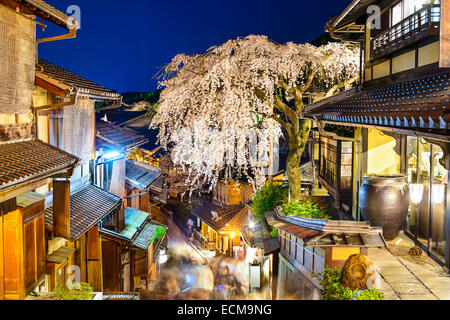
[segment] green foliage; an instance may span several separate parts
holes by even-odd
[[[277,237],[278,235],[278,230],[274,227],[272,227],[271,236],[273,238]]]
[[[312,198],[308,198],[303,201],[293,201],[283,204],[281,212],[284,214],[294,216],[307,218],[324,219],[330,219],[331,217],[326,214],[327,209],[321,209],[319,204]]]
[[[376,289],[360,290],[352,290],[346,287],[341,284],[341,270],[337,268],[333,268],[325,267],[323,271],[318,275],[313,275],[313,277],[317,277],[318,281],[322,288],[321,291],[321,296],[322,300],[384,300],[384,294]]]
[[[352,300],[383,300],[385,299],[384,294],[376,289],[370,289],[368,290],[363,290],[359,292],[359,294]]]
[[[255,215],[263,220],[265,217],[265,213],[274,210],[278,206],[285,202],[288,196],[288,189],[281,186],[272,184],[268,184],[258,191],[256,193],[252,203],[252,208]]]
[[[93,288],[89,285],[91,284],[81,282],[79,285],[79,289],[69,289],[65,286],[61,288],[55,289],[54,291],[57,295],[58,300],[91,300],[93,297]]]
[[[162,238],[166,232],[166,228],[161,226],[156,226],[154,235],[153,236],[151,242],[155,241],[157,238],[158,240]]]

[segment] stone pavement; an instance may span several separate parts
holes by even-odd
[[[414,246],[414,242],[402,234],[395,239],[388,242],[388,248],[379,249],[371,247],[368,251],[369,258],[375,263],[379,270],[382,279],[380,289],[385,295],[386,300],[450,300],[450,274],[444,270],[441,266],[424,253],[420,257],[408,255],[409,249]]]

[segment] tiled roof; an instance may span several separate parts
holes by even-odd
[[[374,247],[385,247],[386,243],[383,236],[381,227],[371,227],[369,222],[363,222],[336,220],[331,220],[313,219],[282,215],[276,211],[265,213],[268,224],[280,230],[293,235],[304,240],[305,245],[323,247],[331,246]]]
[[[151,183],[150,189],[158,193],[163,193],[164,187],[164,183],[165,179],[164,175],[160,175],[158,179],[152,184]]]
[[[92,185],[88,185],[83,187],[71,194],[70,199],[70,236],[72,241],[77,239],[113,211],[121,206],[123,199],[102,189]],[[52,205],[46,208],[45,217],[45,223],[49,228],[53,228],[53,207]]]
[[[38,140],[31,140],[28,141],[0,144],[0,190],[37,178],[43,178],[64,171],[77,164],[81,160],[70,154]]]
[[[285,222],[278,219],[275,212],[266,213],[266,219],[268,224],[274,227],[279,230],[292,234],[301,239],[306,240],[314,237],[323,233],[320,231],[295,225],[290,223]]]
[[[450,72],[428,76],[424,78],[386,85],[382,87],[366,89],[352,95],[316,108],[312,105],[305,110],[305,116],[316,116],[324,121],[354,124],[429,130],[445,130],[450,129]]]
[[[148,222],[136,238],[132,245],[136,247],[143,250],[147,250],[150,245],[155,239],[156,234],[157,232],[157,228],[162,226],[149,222]],[[158,248],[153,248],[156,249]]]
[[[127,182],[139,188],[143,189],[147,189],[154,183],[155,183],[162,174],[159,168],[141,163],[133,161],[128,160],[126,164],[126,175],[125,177]]]
[[[137,134],[135,130],[120,127],[110,123],[101,120],[96,122],[96,136],[99,140],[96,141],[100,143],[95,147],[101,146],[103,141],[109,146],[113,146],[125,149],[131,148],[147,143],[148,139],[143,136]]]
[[[122,235],[130,239],[130,240],[134,238],[136,234],[139,230],[149,218],[151,214],[129,207],[125,207],[125,228],[119,233]]]
[[[39,58],[38,64],[44,69],[40,70],[40,71],[48,76],[78,89],[80,93],[83,93],[91,95],[105,98],[110,99],[119,99],[121,95],[114,90],[106,88],[71,72],[41,58]]]
[[[217,231],[219,231],[227,227],[239,228],[242,223],[242,219],[246,218],[240,215],[243,211],[246,217],[248,213],[244,210],[245,206],[242,204],[230,206],[222,206],[213,202],[210,202],[204,205],[197,206],[192,209],[192,214],[204,221],[204,222]],[[216,212],[219,218],[220,219],[216,219],[212,213],[212,212]]]

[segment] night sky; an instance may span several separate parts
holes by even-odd
[[[78,5],[81,10],[81,27],[75,39],[39,44],[39,56],[97,83],[120,92],[137,91],[154,91],[158,82],[152,78],[161,67],[170,61],[173,56],[179,53],[201,53],[214,45],[218,45],[230,39],[251,34],[262,34],[279,43],[290,41],[298,43],[311,41],[324,33],[324,27],[330,16],[338,14],[349,4],[351,0],[317,0],[313,1],[295,0],[244,0],[240,1],[215,0],[203,1],[183,0],[162,1],[146,0],[48,0],[47,2],[63,12],[71,5]],[[65,29],[50,24],[45,33],[38,32],[38,37],[55,35],[65,33]]]

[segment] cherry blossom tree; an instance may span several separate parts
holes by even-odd
[[[284,127],[288,134],[290,152],[287,159],[287,168],[292,200],[302,199],[301,187],[300,162],[312,124],[310,120],[302,118],[306,97],[312,97],[315,101],[330,96],[357,81],[359,73],[359,49],[354,46],[337,43],[332,43],[319,47],[308,44],[297,44],[290,42],[282,45],[272,42],[265,36],[250,35],[244,38],[233,39],[219,46],[212,47],[204,54],[178,54],[159,74],[159,86],[163,90],[150,126],[159,129],[159,141],[164,148],[173,145],[172,156],[173,162],[189,171],[187,183],[197,184],[200,178],[213,186],[224,172],[226,177],[240,173],[244,174],[253,185],[260,188],[265,182],[264,168],[268,165],[272,141],[281,135],[280,126]]]

